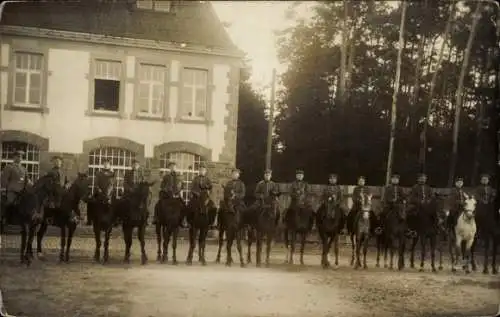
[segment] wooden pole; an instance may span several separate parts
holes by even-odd
[[[391,117],[391,121],[390,136],[388,157],[387,161],[386,180],[386,184],[389,184],[390,179],[392,172],[393,161],[394,153],[394,147],[396,132],[397,106],[397,97],[399,92],[401,71],[402,58],[402,54],[404,47],[404,31],[406,16],[407,6],[407,2],[403,1],[401,5],[402,7],[401,20],[399,34],[399,47],[398,51],[396,72],[395,76],[394,89],[392,98]]]
[[[268,122],[267,148],[266,151],[266,160],[265,165],[266,169],[271,169],[272,146],[272,141],[274,117],[275,92],[276,76],[276,69],[273,69],[272,76],[271,90],[270,103],[270,108]]]

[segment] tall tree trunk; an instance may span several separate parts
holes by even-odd
[[[428,131],[428,127],[431,123],[430,121],[430,117],[432,110],[432,105],[434,96],[434,92],[436,85],[438,72],[441,65],[447,40],[450,32],[455,12],[456,3],[451,3],[449,10],[450,11],[449,15],[443,35],[443,41],[441,45],[435,70],[432,77],[430,85],[430,90],[426,116],[421,137],[420,162],[420,167],[421,171],[425,173],[426,169],[426,160]]]
[[[458,155],[458,140],[460,125],[460,118],[462,103],[464,80],[467,69],[471,51],[474,39],[477,31],[477,27],[480,17],[482,8],[482,4],[478,3],[475,11],[473,14],[473,19],[471,29],[469,36],[463,61],[462,65],[457,89],[456,93],[455,114],[454,124],[453,129],[453,142],[452,153],[449,172],[448,182],[448,186],[451,187],[454,179],[456,170]]]
[[[392,98],[391,115],[391,119],[390,138],[388,156],[387,162],[386,179],[386,184],[388,184],[392,173],[393,162],[394,152],[394,148],[396,129],[397,107],[397,99],[399,91],[401,71],[402,57],[404,46],[404,30],[406,17],[407,5],[408,5],[406,1],[402,1],[401,6],[402,7],[400,28],[399,33],[399,46],[398,51],[396,71],[394,83],[394,89]]]
[[[338,99],[341,105],[344,105],[345,99],[346,75],[347,50],[348,40],[348,7],[347,0],[344,0],[343,3],[344,14],[343,21],[341,45],[340,71],[338,90],[339,88]]]

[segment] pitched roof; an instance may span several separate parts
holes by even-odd
[[[10,3],[5,6],[0,25],[10,25],[105,35],[118,37],[122,37],[199,45],[209,48],[225,49],[233,52],[238,50],[231,40],[224,27],[218,18],[211,4],[206,1],[175,1],[175,12],[158,12],[136,8],[134,3],[123,2],[105,3],[87,0],[85,1],[57,2],[36,2]]]

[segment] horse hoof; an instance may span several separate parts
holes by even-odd
[[[266,262],[265,267],[268,268],[270,267],[270,263],[268,262]]]
[[[378,263],[376,263],[375,267],[378,268],[380,267],[380,264]],[[384,265],[385,268],[387,268],[387,265]]]
[[[159,262],[161,262],[162,258],[160,255],[157,255],[156,261]]]
[[[228,267],[230,267],[231,266],[231,262],[227,262],[224,264]]]
[[[451,271],[452,273],[456,273],[457,272],[456,268],[452,268]]]
[[[201,260],[201,265],[204,266],[208,265],[207,264],[205,260],[203,260],[202,262]]]
[[[443,266],[439,266],[438,268],[441,272],[443,270]]]
[[[220,258],[217,258],[215,261],[216,264],[220,264]]]
[[[422,266],[419,270],[419,272],[424,272],[425,270]]]
[[[241,262],[240,265],[241,268],[245,268],[246,266],[244,262]]]
[[[172,264],[174,265],[178,265],[178,261],[176,260],[172,260]]]
[[[394,270],[394,268],[395,267],[391,266],[389,268],[390,271]]]
[[[482,273],[485,274],[489,274],[489,272],[487,268],[486,268],[484,269],[483,269]]]
[[[256,267],[260,267],[259,268],[261,267],[261,263],[256,263]]]
[[[498,270],[497,269],[493,269],[492,272],[493,275],[497,275],[498,274]]]
[[[368,269],[368,267],[369,266],[365,265],[364,264],[363,269],[367,270],[365,269]]]
[[[433,267],[432,270],[433,273],[436,273],[437,272],[436,268]]]
[[[41,252],[37,252],[37,259],[40,260],[44,260],[45,258],[44,254]]]
[[[192,265],[192,261],[188,260],[186,261],[186,265],[191,266]]]

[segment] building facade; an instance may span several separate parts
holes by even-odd
[[[232,43],[209,3],[200,1],[171,1],[169,5],[152,6],[153,1],[103,3],[93,0],[79,2],[11,3],[4,7],[0,25],[1,117],[2,167],[11,160],[14,149],[22,149],[27,153],[23,161],[33,181],[50,167],[50,158],[56,154],[63,157],[64,169],[70,178],[76,176],[77,172],[88,172],[92,179],[105,158],[111,159],[112,165],[118,176],[117,192],[121,193],[124,171],[130,168],[132,159],[141,160],[153,178],[159,178],[169,160],[174,160],[185,178],[183,197],[187,200],[190,181],[197,173],[201,162],[206,162],[213,179],[221,181],[228,175],[228,169],[235,165],[239,75],[242,54]]]

